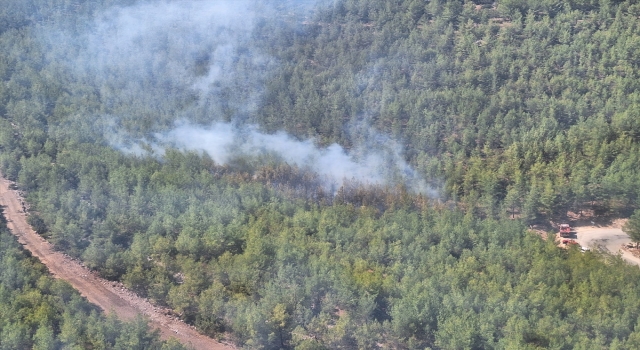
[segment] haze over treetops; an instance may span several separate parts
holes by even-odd
[[[251,349],[456,348],[593,348],[639,349],[640,276],[637,268],[598,253],[559,248],[526,231],[527,225],[565,219],[568,211],[627,217],[639,204],[640,6],[631,1],[457,1],[393,0],[285,1],[147,1],[101,0],[90,2],[12,1],[0,7],[0,171],[25,191],[33,227],[58,247],[110,279],[119,280],[139,294],[168,307],[203,332]],[[0,340],[9,333],[27,349],[42,343],[41,336],[66,345],[65,320],[30,313],[22,319],[0,316]],[[64,287],[32,282],[14,283],[4,271],[0,277],[0,300],[20,300],[30,293],[55,296]],[[19,252],[7,242],[3,270],[16,269]],[[134,326],[92,318],[130,331]]]

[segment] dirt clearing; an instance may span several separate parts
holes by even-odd
[[[120,284],[102,279],[85,267],[80,262],[54,250],[52,245],[34,232],[26,220],[26,216],[23,210],[23,200],[17,191],[9,189],[11,183],[0,175],[0,205],[4,206],[4,215],[8,221],[7,225],[13,234],[17,237],[19,242],[45,265],[54,277],[62,279],[69,283],[92,303],[109,313],[113,312],[120,318],[124,320],[130,320],[141,314],[149,321],[149,327],[159,329],[163,339],[175,338],[185,345],[198,349],[209,349],[213,350],[234,349],[229,345],[223,344],[198,333],[194,328],[174,317],[167,315],[168,310],[156,307],[126,289]]]
[[[595,248],[614,255],[621,254],[623,259],[632,264],[640,266],[640,259],[629,252],[622,249],[623,245],[632,242],[628,235],[623,232],[619,225],[605,226],[602,227],[593,225],[594,226],[580,226],[575,228],[577,237],[574,239],[583,247]]]

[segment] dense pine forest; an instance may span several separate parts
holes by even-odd
[[[146,323],[141,319],[134,322],[124,323],[112,316],[106,317],[100,314],[100,310],[87,302],[68,283],[48,277],[46,268],[35,259],[28,256],[9,233],[5,223],[0,217],[0,255],[2,270],[0,277],[0,330],[0,349],[6,350],[29,349],[45,350],[64,349],[154,349],[162,350],[183,349],[180,345],[174,342],[162,344],[157,334],[148,332]]]
[[[207,335],[226,338],[246,349],[433,349],[640,348],[640,270],[617,257],[558,247],[527,230],[528,225],[565,218],[568,211],[625,218],[638,207],[640,194],[640,6],[631,1],[593,0],[430,1],[426,0],[244,1],[29,0],[3,2],[0,18],[0,170],[26,193],[32,226],[59,249],[82,260],[106,278],[120,281],[142,296],[169,308]],[[100,315],[62,283],[51,280],[39,265],[19,251],[4,230],[1,237],[0,316],[0,348],[118,348],[174,346],[142,332],[143,323],[126,324]],[[242,141],[226,157],[168,141],[184,125],[210,131],[223,124],[238,138],[259,134],[269,142],[286,138],[287,143],[317,148],[322,156],[336,150],[361,163],[374,159],[401,170],[377,178],[351,176],[328,183],[324,176],[265,145]]]

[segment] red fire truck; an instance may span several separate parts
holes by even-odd
[[[571,235],[571,228],[569,224],[561,224],[559,227],[559,233],[561,237],[570,237]]]

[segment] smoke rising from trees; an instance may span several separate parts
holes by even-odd
[[[97,129],[106,120],[109,127],[99,131],[114,147],[130,153],[161,155],[166,147],[206,152],[220,165],[246,156],[276,155],[283,161],[316,172],[327,180],[327,187],[339,186],[345,180],[353,180],[367,184],[401,183],[416,191],[423,192],[428,188],[402,156],[402,147],[396,142],[371,130],[369,126],[357,127],[371,136],[361,138],[349,152],[336,143],[325,147],[317,147],[313,139],[299,140],[282,132],[271,134],[261,132],[257,126],[245,124],[248,115],[255,115],[265,82],[279,63],[255,45],[256,24],[267,16],[290,17],[288,9],[308,6],[309,1],[294,1],[287,4],[249,1],[189,1],[146,2],[131,6],[111,8],[96,14],[83,31],[76,33],[60,30],[45,34],[52,50],[49,55],[52,60],[68,63],[69,73],[79,81],[95,86],[94,93],[100,101],[101,108],[81,114],[77,118],[93,118]]]
[[[310,139],[300,141],[283,132],[272,134],[263,133],[255,125],[235,127],[230,123],[219,122],[206,127],[183,122],[169,131],[154,135],[154,141],[144,140],[132,142],[127,138],[120,135],[112,135],[112,145],[126,153],[141,155],[152,155],[161,156],[167,147],[190,151],[206,152],[217,164],[228,164],[236,160],[248,157],[265,157],[274,156],[289,164],[315,172],[323,178],[327,189],[334,189],[347,180],[373,185],[382,185],[392,183],[401,183],[414,191],[435,195],[435,191],[429,188],[410,165],[403,160],[400,145],[384,136],[373,132],[367,139],[366,144],[349,151],[335,143],[325,147],[319,147]]]

